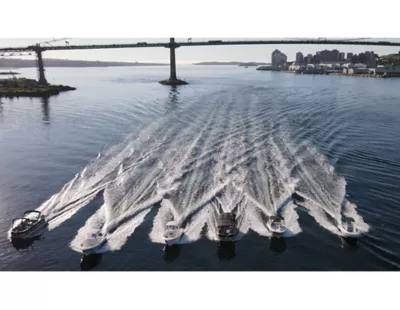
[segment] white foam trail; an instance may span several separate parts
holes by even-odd
[[[133,218],[131,220],[127,221],[121,225],[110,234],[108,234],[107,240],[108,248],[103,249],[103,253],[109,250],[113,251],[120,250],[126,242],[129,237],[133,234],[136,229],[144,220],[146,216],[151,210],[150,208],[141,211]]]
[[[210,207],[209,203],[207,206],[202,209],[192,217],[184,232],[184,235],[180,242],[181,244],[185,244],[194,242],[200,239],[203,228],[207,221],[207,217],[210,211]]]
[[[252,230],[261,236],[270,237],[272,236],[272,233],[268,230],[264,221],[261,216],[260,212],[259,207],[255,207],[250,201],[247,205],[246,212],[248,215],[250,223],[250,229]]]
[[[120,144],[111,148],[102,156],[93,161],[80,173],[76,174],[74,178],[63,187],[60,192],[54,195],[48,200],[41,205],[38,209],[46,216],[49,221],[49,231],[55,228],[71,217],[83,207],[96,197],[99,192],[104,189],[107,185],[128,173],[129,169],[133,169],[137,166],[133,163],[128,169],[126,168],[122,172],[120,161],[131,153],[132,144],[141,143],[143,138],[143,132],[138,138],[132,142],[123,141],[128,145]],[[150,154],[152,149],[147,150]],[[120,167],[120,169],[115,168]]]
[[[346,182],[344,178],[336,173],[334,168],[324,156],[318,152],[318,150],[308,142],[303,142],[299,147],[295,148],[286,134],[283,137],[283,144],[287,151],[287,154],[292,157],[297,167],[295,174],[291,176],[297,179],[295,191],[307,199],[305,206],[317,222],[326,229],[335,234],[340,234],[334,222],[340,222],[343,214],[348,214],[355,219],[356,223],[360,228],[360,231],[367,232],[369,226],[363,221],[362,217],[357,214],[355,205],[349,202],[344,198],[346,194]],[[327,214],[332,218],[328,219]],[[346,206],[342,208],[343,203]]]
[[[101,227],[108,235],[109,241],[102,251],[120,249],[154,206],[161,201],[161,205],[153,221],[153,226],[149,236],[151,241],[163,243],[162,237],[166,222],[172,218],[184,226],[185,234],[182,243],[194,242],[200,238],[205,222],[208,226],[207,237],[212,240],[217,240],[216,221],[218,212],[230,212],[237,208],[239,232],[238,240],[251,229],[264,236],[271,236],[265,224],[264,215],[270,216],[280,213],[284,218],[289,231],[287,236],[293,236],[301,231],[294,205],[286,202],[295,189],[311,198],[310,213],[324,228],[331,229],[332,225],[323,212],[329,212],[336,216],[341,212],[340,203],[345,194],[345,180],[336,173],[332,165],[309,143],[296,145],[293,140],[294,133],[284,124],[287,119],[287,107],[275,106],[279,98],[269,96],[261,98],[257,89],[251,91],[240,88],[229,88],[187,104],[146,126],[137,135],[133,135],[124,141],[104,152],[99,152],[97,157],[40,208],[50,221],[51,229],[59,225],[96,197],[104,189],[104,205],[90,217],[72,242],[71,246],[83,238],[83,233],[94,227]],[[342,211],[349,214],[362,224],[362,218],[357,215],[355,204],[346,204]]]
[[[214,210],[210,210],[210,211],[206,220],[207,227],[206,236],[209,240],[213,241],[217,241],[219,240],[218,235],[217,218],[217,214],[218,214],[215,209]]]
[[[291,237],[301,232],[302,231],[298,221],[299,216],[295,210],[295,205],[291,202],[284,207],[284,208],[281,214],[285,221],[285,225],[287,229],[287,230],[284,235],[284,237]]]
[[[135,151],[135,145],[129,145],[129,156],[125,156],[123,162],[119,165],[117,173],[118,177],[108,184],[104,194],[106,210],[103,214],[96,214],[92,216],[96,219],[90,219],[82,230],[89,229],[94,222],[102,222],[107,233],[108,243],[106,249],[113,250],[120,249],[136,228],[144,220],[145,216],[157,202],[161,201],[167,192],[175,190],[180,183],[179,179],[184,171],[184,166],[196,144],[197,143],[188,144],[193,134],[203,122],[202,118],[197,118],[195,122],[181,131],[178,124],[171,125],[165,122],[158,130],[158,134],[162,134],[161,139],[157,137],[155,130],[149,131],[155,136],[151,139],[146,131],[142,132],[141,137],[143,143],[141,147],[142,153],[140,158],[130,158]],[[161,207],[155,219],[156,226],[165,226],[162,212],[166,207],[166,200]],[[154,233],[150,237],[156,241],[160,239],[160,230],[155,229]],[[206,124],[201,132],[206,131]],[[177,210],[173,216],[178,217]],[[173,141],[170,136],[176,136]],[[203,118],[208,118],[204,113]],[[197,139],[201,139],[201,133]]]

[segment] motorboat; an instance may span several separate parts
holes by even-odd
[[[98,250],[105,244],[107,240],[105,236],[102,232],[96,231],[90,231],[88,234],[86,239],[80,244],[82,253],[85,255],[92,254],[96,252]]]
[[[341,222],[339,223],[338,228],[341,233],[343,237],[354,238],[358,238],[361,234],[358,228],[357,227],[354,219],[350,217],[343,217]]]
[[[274,237],[281,237],[287,230],[287,229],[284,225],[284,221],[283,217],[279,216],[270,216],[268,219],[267,224],[267,228],[272,232]]]
[[[218,230],[218,235],[219,241],[226,242],[233,242],[238,232],[238,230],[236,226],[236,215],[233,213],[223,213],[219,215],[219,216],[217,224]]]
[[[32,238],[38,236],[48,224],[46,220],[44,215],[42,215],[40,211],[33,210],[29,210],[24,213],[22,218],[17,218],[13,219],[11,231],[11,239],[23,239]]]
[[[166,224],[166,230],[164,234],[164,240],[167,245],[170,246],[175,244],[178,243],[181,238],[183,234],[183,229],[181,228],[180,227],[177,222],[173,221],[171,221]]]

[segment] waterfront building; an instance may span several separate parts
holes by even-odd
[[[272,54],[271,63],[272,67],[283,67],[287,61],[287,56],[283,53],[276,49]]]
[[[301,52],[297,52],[296,55],[296,64],[299,64],[303,62],[303,54]]]
[[[353,57],[353,53],[349,52],[348,54],[347,52],[347,57],[345,58],[349,61],[351,61],[352,57]]]
[[[320,61],[323,62],[331,62],[338,61],[339,59],[339,51],[335,49],[335,50],[330,51],[328,50],[324,50],[320,52]]]

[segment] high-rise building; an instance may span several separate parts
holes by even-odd
[[[376,65],[376,54],[372,51],[366,51],[365,54],[365,62],[368,66],[373,67],[377,66]]]
[[[366,57],[365,53],[359,53],[358,58],[359,63],[366,63]]]
[[[308,54],[307,56],[308,60],[307,63],[312,63],[313,59],[313,58],[312,54]]]
[[[349,52],[348,54],[347,52],[347,56],[346,59],[350,61],[352,59],[353,55],[353,53]]]
[[[339,59],[339,51],[335,49],[335,50],[330,51],[328,50],[324,50],[320,52],[320,58],[321,62],[331,62],[338,61]]]
[[[353,55],[351,59],[351,61],[354,65],[354,63],[359,63],[359,57],[356,53],[356,55]]]
[[[272,57],[271,61],[272,67],[277,67],[284,66],[284,65],[287,61],[287,56],[283,53],[278,50],[276,50],[272,53]]]
[[[345,53],[344,52],[340,52],[339,55],[339,61],[344,61],[345,59]]]
[[[296,55],[296,64],[299,64],[303,62],[303,54],[301,52],[297,52]]]

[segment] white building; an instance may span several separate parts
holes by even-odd
[[[400,77],[400,68],[396,67],[386,67],[380,66],[376,68],[376,74],[381,75],[385,74],[390,76],[399,77]]]
[[[280,67],[284,66],[284,65],[287,61],[287,56],[283,53],[278,50],[276,50],[272,53],[272,57],[271,62],[272,67]]]

